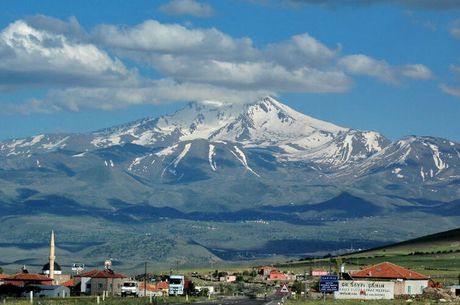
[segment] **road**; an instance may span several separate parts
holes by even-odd
[[[199,302],[200,305],[276,305],[280,304],[282,298],[284,294],[276,293],[268,296],[265,299],[261,298],[237,297],[239,298],[228,298],[216,300],[211,301]],[[195,302],[193,303],[187,303],[190,304],[198,304]]]

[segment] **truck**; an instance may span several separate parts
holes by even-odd
[[[169,294],[170,296],[177,295],[182,296],[189,295],[190,288],[190,284],[188,279],[185,276],[181,275],[170,275],[169,280]]]
[[[139,293],[139,289],[138,282],[133,280],[131,280],[123,282],[121,289],[121,296],[124,297],[131,295],[135,297],[138,297]]]

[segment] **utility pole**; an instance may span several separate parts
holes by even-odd
[[[306,271],[304,271],[304,297],[307,298],[307,278]]]
[[[145,269],[144,272],[145,270],[144,275],[144,297],[146,297],[146,286],[147,270],[147,262],[145,262],[144,269]]]

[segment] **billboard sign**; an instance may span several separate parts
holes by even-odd
[[[339,289],[334,293],[334,297],[338,299],[360,299],[364,300],[369,299],[394,299],[394,282],[374,281],[339,281]]]
[[[112,263],[110,260],[106,260],[104,264],[105,265],[105,269],[111,269]]]
[[[78,273],[83,271],[84,269],[84,264],[82,263],[76,263],[72,264],[72,270],[73,272],[77,272]]]

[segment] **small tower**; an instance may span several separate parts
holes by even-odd
[[[55,248],[54,235],[54,231],[51,232],[50,252],[49,260],[50,266],[49,272],[49,276],[52,280],[54,277],[54,273],[55,255]]]

